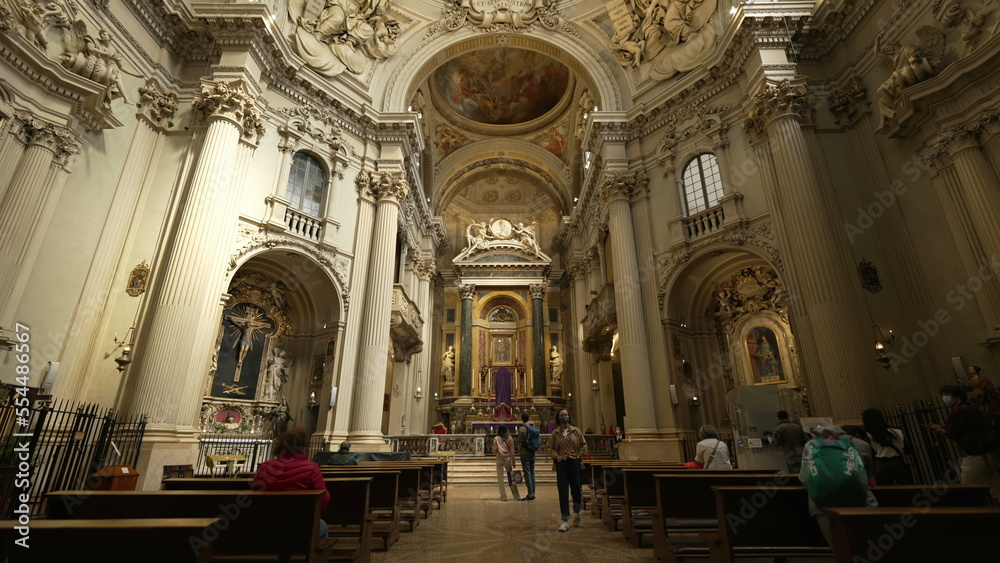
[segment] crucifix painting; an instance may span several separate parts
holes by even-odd
[[[251,399],[255,396],[259,378],[268,342],[268,336],[274,332],[275,323],[267,315],[266,311],[256,304],[242,302],[224,310],[222,317],[222,339],[218,353],[218,364],[212,388],[212,396],[231,399]]]

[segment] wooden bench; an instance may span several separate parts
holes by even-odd
[[[46,563],[80,561],[83,554],[89,559],[112,563],[133,563],[137,561],[152,563],[208,563],[212,561],[212,542],[192,546],[188,540],[192,537],[202,537],[206,530],[221,522],[218,518],[145,518],[141,519],[65,520],[31,520],[27,550],[13,542],[23,537],[15,528],[20,525],[15,521],[0,521],[0,560],[12,563]]]
[[[336,540],[318,538],[322,491],[229,491],[193,490],[189,491],[59,491],[46,494],[48,518],[52,520],[73,519],[124,519],[209,517],[222,519],[216,526],[207,528],[205,536],[189,538],[192,544],[212,543],[213,561],[240,560],[256,557],[273,560],[280,553],[305,556],[307,563],[327,561]]]
[[[245,491],[250,490],[253,480],[252,478],[228,478],[224,479],[212,478],[169,478],[162,481],[162,490],[171,491],[207,490],[220,491]]]
[[[369,502],[372,477],[353,475],[349,478],[324,478],[327,489],[330,493],[331,499],[327,506],[322,512],[322,517],[328,526],[330,538],[348,538],[357,542],[353,547],[347,547],[338,542],[330,556],[330,560],[358,561],[362,563],[369,563],[373,525],[376,516],[370,512]]]
[[[400,521],[409,523],[409,529],[404,531],[412,532],[419,524],[419,518],[421,499],[419,492],[421,488],[421,477],[425,474],[420,466],[401,466],[391,467],[387,466],[359,464],[355,466],[321,466],[325,477],[341,477],[351,474],[365,475],[368,471],[397,471],[399,474],[397,494],[397,503]]]
[[[703,538],[690,535],[718,531],[719,523],[717,519],[715,495],[712,486],[752,486],[777,480],[782,484],[793,477],[777,475],[772,471],[755,473],[751,470],[679,470],[654,475],[656,486],[656,507],[649,510],[653,536],[654,554],[659,560],[676,561],[693,555],[707,557],[708,549]],[[671,538],[672,534],[688,534],[688,538]]]
[[[343,473],[352,477],[364,476],[372,478],[369,497],[369,512],[374,518],[372,525],[372,537],[381,539],[386,550],[399,539],[401,525],[400,520],[400,512],[398,496],[400,472],[388,470],[357,470]],[[339,476],[335,471],[329,471],[324,474],[326,477]]]
[[[612,530],[617,531],[619,522],[623,519],[625,495],[625,485],[624,470],[630,470],[638,471],[647,469],[651,474],[672,470],[685,470],[679,462],[649,461],[616,461],[603,466],[603,495],[602,521]]]
[[[903,562],[942,562],[996,562],[998,557],[997,532],[1000,527],[1000,509],[976,507],[865,507],[861,508],[833,508],[823,511],[831,517],[835,558],[838,563],[845,563],[861,560],[877,560],[884,563]]]
[[[420,474],[417,480],[417,487],[411,497],[416,499],[416,512],[422,512],[424,520],[428,518],[433,510],[434,486],[436,469],[441,462],[434,460],[411,460],[409,461],[363,462],[356,467],[371,469],[375,468],[386,469],[405,468],[409,469],[416,468]],[[404,504],[404,513],[410,509]]]

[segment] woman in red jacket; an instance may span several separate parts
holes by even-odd
[[[267,461],[260,465],[254,478],[252,489],[271,491],[302,490],[323,490],[321,505],[324,510],[331,498],[325,484],[320,467],[317,463],[306,459],[306,450],[309,438],[303,429],[284,431],[275,442],[276,459]],[[328,538],[328,525],[321,519],[319,523],[321,538]],[[290,557],[278,559],[280,561],[290,561]]]

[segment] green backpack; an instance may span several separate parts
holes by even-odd
[[[808,496],[818,507],[844,507],[865,506],[868,489],[868,476],[859,452],[848,435],[838,428],[827,427],[816,430],[817,436],[808,442],[804,448],[800,479],[807,490]]]

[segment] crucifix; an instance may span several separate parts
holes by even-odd
[[[236,326],[232,327],[233,333],[237,338],[233,348],[239,347],[238,360],[235,368],[234,383],[240,380],[242,366],[247,353],[253,348],[253,343],[265,329],[270,328],[271,324],[265,320],[263,312],[252,306],[246,305],[238,310],[234,309],[232,314],[224,317]]]

